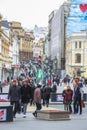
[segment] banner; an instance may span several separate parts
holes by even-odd
[[[71,0],[71,2],[76,3],[87,3],[87,0]]]
[[[62,94],[57,94],[56,97],[56,101],[59,102],[63,102],[63,98]]]
[[[73,33],[74,32],[80,32],[82,30],[87,30],[87,0],[71,0],[70,3],[71,1],[71,5],[69,9],[68,15],[66,20],[67,22],[67,28],[66,32],[68,35]]]
[[[6,117],[7,111],[6,109],[0,109],[0,121],[6,121]]]
[[[5,94],[1,93],[0,96],[0,102],[8,102],[8,94]]]

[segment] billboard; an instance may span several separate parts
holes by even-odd
[[[56,102],[63,102],[63,98],[62,94],[56,94]]]
[[[71,5],[68,16],[67,17],[67,21],[66,19],[67,23],[67,30],[66,31],[68,35],[74,32],[80,32],[82,30],[87,30],[87,0],[71,0],[70,3],[71,1]]]
[[[0,102],[8,102],[8,94],[6,93],[0,93]]]
[[[0,121],[6,121],[7,109],[0,109]]]

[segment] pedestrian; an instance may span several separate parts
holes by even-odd
[[[22,84],[22,81],[18,80],[17,81],[17,84],[19,87],[21,91]],[[19,107],[18,113],[20,114],[22,110],[22,105],[20,101],[19,105],[18,109]]]
[[[74,99],[73,103],[74,107],[74,114],[77,114],[79,111],[79,114],[82,114],[82,107],[81,100],[82,102],[81,96],[82,98],[81,93],[81,91],[79,86],[78,85],[77,83],[74,87]],[[80,108],[80,112],[79,110]]]
[[[0,80],[0,93],[2,93],[2,85]]]
[[[37,87],[34,92],[34,101],[36,104],[36,109],[34,113],[33,114],[36,118],[37,116],[38,111],[40,111],[42,107],[41,104],[41,85],[39,84],[38,83]]]
[[[87,78],[85,78],[84,82],[85,84],[85,88],[87,85]]]
[[[7,78],[7,83],[9,83],[10,79],[9,80],[9,75]]]
[[[45,97],[46,105],[48,108],[49,103],[50,95],[52,91],[52,89],[48,83],[47,84],[44,90],[45,94]]]
[[[55,95],[57,91],[57,83],[55,81],[53,82],[52,91]]]
[[[43,87],[41,89],[42,101],[43,106],[45,106],[45,102],[46,104],[45,99],[45,95],[44,88],[45,90],[45,85],[43,85]]]
[[[79,79],[78,84],[78,85],[81,89],[83,86],[83,84],[82,79]]]
[[[34,93],[35,87],[33,82],[32,82],[29,84],[31,88],[31,95],[30,106],[34,105]]]
[[[18,113],[19,108],[19,104],[21,101],[21,92],[19,86],[17,85],[17,81],[18,80],[14,79],[11,84],[9,88],[8,97],[9,100],[11,105],[13,105],[14,109],[13,110],[13,116],[15,119],[16,116],[17,111]]]
[[[66,91],[65,90],[66,95],[65,93],[65,98],[67,106],[67,112],[68,110],[71,114],[72,112],[72,105],[71,107],[73,95],[73,91],[69,85],[68,84]]]
[[[23,85],[21,88],[21,102],[23,106],[23,112],[22,110],[23,114],[24,119],[26,116],[27,108],[29,101],[30,103],[31,97],[31,88],[28,84],[28,80],[24,80]]]
[[[67,107],[66,98],[66,91],[67,87],[64,87],[64,89],[62,93],[63,98],[64,110],[67,111]]]

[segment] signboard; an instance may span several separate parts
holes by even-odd
[[[59,102],[63,102],[63,98],[62,94],[56,94],[56,101]]]
[[[7,110],[5,109],[0,109],[0,121],[6,121]]]
[[[6,93],[0,93],[0,102],[8,102],[8,94]]]
[[[39,57],[41,54],[41,47],[34,47],[33,50],[33,57]]]

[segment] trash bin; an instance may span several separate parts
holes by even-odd
[[[12,122],[13,120],[13,106],[11,105],[7,106],[0,106],[0,122]]]

